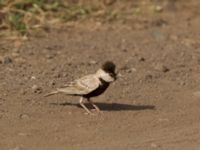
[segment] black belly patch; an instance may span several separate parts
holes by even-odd
[[[86,97],[86,98],[98,96],[105,92],[106,88],[107,89],[109,85],[109,83],[104,81],[105,80],[100,79],[101,83],[101,84],[97,89],[90,93],[86,95],[83,96]]]

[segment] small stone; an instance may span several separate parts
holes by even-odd
[[[33,84],[32,89],[34,93],[38,93],[38,94],[42,93],[42,88],[37,86],[38,85],[34,85]]]
[[[28,114],[20,114],[19,118],[20,116],[20,119],[29,119],[30,118]]]
[[[35,76],[31,76],[31,80],[35,80],[37,78]]]
[[[68,77],[68,73],[66,72],[64,72],[63,75],[63,77]]]
[[[50,81],[49,85],[52,86],[53,86],[57,83],[54,81]]]
[[[179,85],[180,84],[182,86],[184,86],[186,83],[184,81],[180,81]]]
[[[162,64],[156,64],[154,67],[155,70],[163,72],[168,72],[169,70],[169,68]]]
[[[91,61],[90,60],[88,64],[90,65],[94,65],[98,63],[96,62],[98,61],[92,60]]]
[[[3,62],[3,58],[4,57],[0,56],[0,64],[4,63]]]
[[[163,7],[158,5],[154,7],[154,10],[157,12],[162,12],[163,11]]]
[[[47,57],[45,58],[50,59],[52,59],[56,56],[52,54],[49,54],[45,56]]]
[[[20,53],[20,50],[17,48],[16,48],[12,50],[14,51],[12,52],[16,53]]]
[[[21,95],[25,95],[26,93],[27,92],[23,89],[21,89],[20,92]]]
[[[158,148],[158,145],[154,143],[151,143],[151,148]]]
[[[126,72],[129,73],[136,72],[136,69],[134,68],[129,68],[131,69],[127,69]]]
[[[144,57],[140,57],[139,60],[140,62],[144,62],[145,60],[145,58]]]
[[[13,62],[12,60],[9,56],[6,56],[3,58],[3,62],[1,63],[5,64],[9,64]]]
[[[34,90],[35,90],[39,87],[37,85],[33,85],[32,88]]]
[[[62,74],[58,72],[53,75],[54,78],[58,78],[62,77]]]
[[[120,73],[118,73],[117,76],[117,78],[122,78],[124,76]],[[115,84],[115,83],[114,82],[114,84]]]

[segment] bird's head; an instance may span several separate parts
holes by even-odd
[[[110,83],[111,82],[115,81],[117,76],[117,74],[115,72],[116,66],[113,62],[109,61],[106,62],[102,65],[101,70],[100,68],[97,72],[97,76],[105,81]]]

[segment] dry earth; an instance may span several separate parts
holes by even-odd
[[[150,18],[146,17],[139,20],[134,19],[123,22],[99,23],[89,22],[82,25],[78,25],[58,30],[49,30],[45,35],[31,38],[21,48],[14,48],[12,43],[9,43],[0,45],[1,62],[0,69],[0,150],[7,150],[84,150],[92,149],[101,150],[185,150],[200,150],[200,36],[200,3],[196,0],[183,5],[181,0],[176,8],[172,8]],[[103,114],[96,114],[95,116],[85,115],[83,109],[78,106],[78,97],[73,97],[62,95],[57,95],[49,97],[43,97],[43,95],[67,82],[87,74],[95,72],[105,60],[111,60],[115,62],[122,76],[114,83],[110,87],[103,95],[94,99],[97,105],[103,110]]]

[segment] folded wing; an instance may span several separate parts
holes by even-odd
[[[56,89],[60,92],[65,93],[71,95],[86,95],[95,90],[99,87],[100,83],[100,81],[93,75],[90,75],[83,77],[77,80],[75,80],[75,81],[63,86],[63,88]]]

